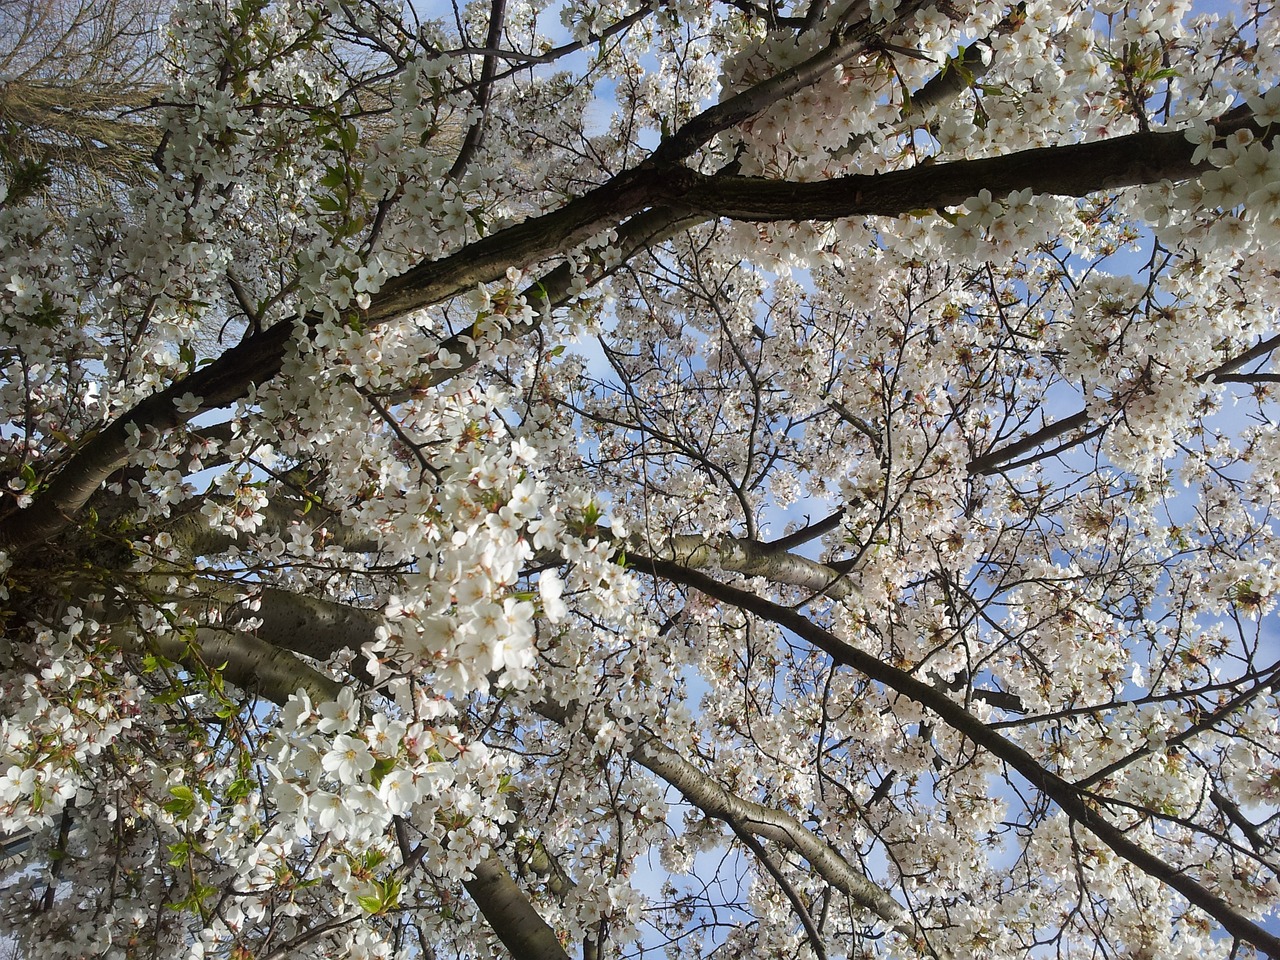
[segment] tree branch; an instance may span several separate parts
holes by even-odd
[[[1276,960],[1280,960],[1280,939],[1254,922],[1172,864],[1129,839],[1125,832],[1107,820],[1094,804],[1106,798],[1086,799],[1074,786],[1042,766],[1022,748],[1002,736],[932,686],[862,650],[845,643],[796,611],[779,605],[750,592],[718,582],[712,578],[670,562],[630,556],[629,565],[652,576],[693,587],[712,598],[733,605],[785,628],[828,654],[837,663],[850,668],[927,708],[952,728],[1009,765],[1054,802],[1073,820],[1087,829],[1119,856],[1182,895],[1186,900],[1217,920],[1228,933],[1249,943]]]
[[[989,475],[1031,462],[1027,459],[1011,465],[1012,460],[1068,433],[1088,427],[1090,422],[1087,411],[1082,410],[1049,424],[1020,439],[989,451],[969,462],[967,469],[971,475]],[[1249,382],[1268,375],[1237,375],[1233,373],[1243,366],[1270,353],[1280,346],[1280,334],[1259,342],[1241,354],[1196,377],[1197,383],[1224,382]],[[1053,452],[1060,452],[1100,434],[1104,428],[1101,424],[1056,447]]]
[[[299,660],[296,654],[323,659],[342,647],[356,649],[373,638],[382,618],[372,612],[314,598],[296,597],[281,589],[265,589],[256,615],[264,619],[263,634],[270,632],[266,624],[283,624],[282,632],[268,634],[280,641],[281,647],[236,630],[198,630],[197,660],[193,660],[193,648],[177,635],[153,641],[155,650],[170,659],[193,666],[227,663],[222,675],[232,683],[283,705],[298,688],[306,689],[316,701],[335,699],[342,685]],[[710,817],[722,820],[735,828],[783,845],[808,861],[827,882],[913,941],[925,933],[894,899],[825,842],[786,813],[733,794],[651,734],[643,732],[632,741],[631,754],[636,761],[675,787],[686,799]],[[510,888],[489,870],[478,892],[470,890],[488,919],[489,907],[510,900]],[[540,714],[562,725],[570,723],[570,710],[544,701],[536,707]],[[521,930],[537,928],[527,916],[512,921],[510,930],[493,929],[514,952],[508,936],[519,938]],[[132,652],[146,652],[141,640],[125,640]],[[344,624],[345,642],[339,644],[334,624]]]
[[[1180,132],[1139,133],[1097,142],[1035,149],[998,157],[924,166],[880,175],[847,177],[821,182],[794,183],[698,173],[651,160],[551,212],[489,235],[440,260],[425,262],[388,282],[365,311],[365,323],[376,324],[449,299],[479,284],[499,280],[509,266],[528,264],[563,254],[609,226],[622,222],[631,254],[680,226],[718,217],[746,220],[830,220],[863,215],[898,216],[910,210],[958,205],[985,188],[998,196],[1029,187],[1033,192],[1075,196],[1132,185],[1188,178],[1207,166],[1190,162],[1195,148]],[[282,323],[249,337],[206,366],[143,401],[83,444],[31,505],[0,520],[0,549],[12,551],[48,540],[66,527],[100,484],[128,461],[130,431],[167,432],[196,414],[178,412],[173,401],[188,392],[202,398],[201,411],[224,406],[242,398],[253,384],[263,384],[277,376],[294,332],[292,324]],[[1236,111],[1218,122],[1220,136],[1243,127],[1264,134],[1247,113]],[[569,295],[573,275],[565,264],[549,272],[541,283]],[[544,312],[555,306],[557,298],[540,294],[536,282],[525,293]],[[458,371],[436,370],[431,382],[441,382]],[[521,336],[537,324],[514,327],[507,336]]]
[[[537,912],[506,869],[496,857],[490,857],[476,866],[473,879],[464,882],[465,887],[491,927],[516,960],[570,960],[554,931]]]
[[[805,859],[822,878],[858,904],[913,941],[925,936],[925,932],[889,893],[877,885],[833,848],[789,814],[734,794],[643,728],[630,740],[630,757],[678,790],[684,799],[711,818],[720,820],[733,828],[784,846]],[[535,706],[538,713],[566,727],[573,719],[570,709],[544,700]]]
[[[818,538],[837,528],[844,516],[844,508],[842,507],[820,520],[813,522],[794,532],[767,543],[763,545],[773,551],[788,550]]]
[[[873,24],[868,13],[847,29],[838,29],[828,45],[810,58],[719,103],[687,122],[661,144],[653,155],[653,161],[660,165],[672,165],[687,158],[718,134],[752,118],[772,104],[803,90],[858,53],[866,49],[869,41],[883,33],[892,33],[894,26],[912,17],[917,9],[924,5],[921,0],[900,3],[890,21]]]
[[[1027,188],[1035,194],[1076,197],[1138,185],[1187,179],[1210,167],[1206,161],[1191,162],[1196,148],[1181,131],[1133,134],[1099,141],[1037,148],[1001,156],[924,165],[876,175],[857,175],[800,183],[755,178],[692,174],[692,181],[679,198],[680,203],[707,216],[747,221],[824,221],[868,215],[896,217],[912,210],[959,206],[985,188],[996,198]],[[1231,130],[1244,125],[1261,138],[1266,132],[1252,124],[1222,124]]]
[[[123,652],[140,655],[152,652],[201,674],[225,664],[221,672],[224,679],[245,691],[257,694],[281,706],[300,689],[304,690],[317,702],[335,700],[344,685],[300,660],[294,653],[241,631],[205,628],[197,629],[194,642],[177,633],[142,638],[124,626],[112,631],[112,643]]]
[[[476,98],[476,106],[480,114],[467,131],[454,162],[445,178],[450,181],[456,181],[465,171],[481,142],[488,117],[490,100],[497,63],[495,55],[485,53]],[[491,50],[496,50],[500,41],[505,15],[506,0],[492,0],[486,45]]]
[[[489,48],[464,47],[442,51],[427,47],[430,56],[455,56],[486,55],[513,62],[515,65],[494,76],[494,81],[500,81],[532,66],[550,64],[591,44],[599,43],[627,30],[636,23],[653,13],[658,7],[658,0],[649,0],[635,10],[598,32],[590,33],[586,39],[570,41],[539,54]]]
[[[375,553],[381,548],[377,538],[344,525],[339,517],[321,505],[310,505],[305,501],[281,493],[272,497],[259,511],[263,517],[258,531],[288,541],[290,528],[298,523],[308,524],[315,530],[324,529],[324,544],[334,544],[352,553]],[[159,529],[169,533],[178,549],[187,560],[224,553],[233,545],[244,545],[244,537],[234,538],[229,533],[211,528],[208,517],[196,509],[190,509],[158,523]],[[207,495],[201,502],[221,499],[214,495]]]
[[[731,822],[730,826],[738,839],[745,845],[762,865],[778,885],[791,904],[800,921],[813,952],[819,960],[827,960],[826,954],[820,934],[807,908],[795,888],[777,866],[773,863],[764,847],[752,835]]]
[[[776,544],[764,544],[752,539],[725,536],[711,537],[695,535],[671,535],[663,543],[649,545],[636,536],[629,539],[627,550],[632,549],[694,569],[714,569],[740,573],[748,577],[761,577],[775,583],[801,587],[815,595],[825,595],[839,601],[856,592],[846,575],[823,563],[778,549]]]
[[[299,660],[294,653],[245,633],[231,630],[200,629],[193,645],[177,634],[142,639],[122,631],[113,639],[123,651],[140,654],[152,651],[191,668],[206,672],[213,665],[225,664],[221,672],[224,678],[242,689],[255,692],[281,706],[288,702],[289,697],[302,688],[317,702],[335,700],[344,685]],[[569,960],[554,931],[548,926],[496,856],[478,863],[473,878],[463,884],[495,933],[517,960]]]

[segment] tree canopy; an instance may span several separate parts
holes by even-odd
[[[483,0],[439,9],[293,0],[185,0],[170,8],[26,1],[0,11],[12,51],[0,63],[0,838],[0,925],[22,958],[631,958],[1280,958],[1280,737],[1277,732],[1280,450],[1272,357],[1280,342],[1280,12],[1261,0],[1224,8],[1174,0],[628,0],[614,3]]]

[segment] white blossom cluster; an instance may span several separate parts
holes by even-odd
[[[98,624],[76,607],[67,608],[61,629],[39,631],[28,645],[7,644],[6,658],[32,657],[35,671],[7,676],[0,690],[7,707],[0,725],[0,834],[17,835],[49,827],[86,786],[84,769],[134,723],[144,700],[136,679],[123,671],[112,701],[104,701],[95,694],[102,677],[120,669],[118,653],[103,647]]]

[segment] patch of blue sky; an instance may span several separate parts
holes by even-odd
[[[689,951],[689,939],[696,937],[704,949],[720,945],[729,933],[754,920],[753,915],[744,908],[749,880],[746,857],[740,847],[730,845],[728,828],[716,822],[723,841],[694,853],[688,870],[675,874],[661,864],[659,851],[654,848],[636,864],[630,878],[635,889],[651,899],[639,928],[641,935],[632,955],[643,958],[661,955],[674,943],[682,955]],[[700,819],[702,815],[673,788],[666,787],[667,827],[673,842],[687,836],[687,823]],[[679,938],[672,942],[667,932],[664,918],[681,917]],[[699,838],[688,836],[688,844],[699,846]]]

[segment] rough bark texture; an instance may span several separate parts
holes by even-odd
[[[465,882],[465,887],[499,938],[516,960],[570,960],[556,935],[537,912],[501,863],[492,858],[476,866],[474,879]]]
[[[316,702],[335,700],[344,685],[305,663],[291,652],[246,633],[230,630],[199,629],[192,644],[176,633],[144,640],[122,630],[114,638],[116,645],[126,652],[136,654],[154,653],[198,672],[219,669],[224,680],[243,690],[257,694],[279,705],[287,703],[289,697],[302,689]]]

